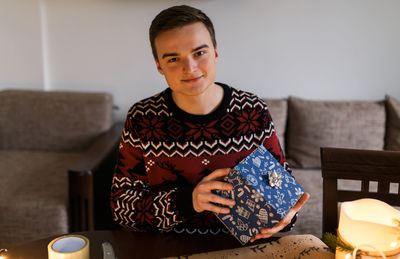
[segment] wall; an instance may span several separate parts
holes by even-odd
[[[109,91],[113,93],[116,103],[120,108],[116,115],[123,120],[128,109],[134,102],[163,90],[166,86],[164,79],[155,69],[148,40],[148,28],[152,19],[160,10],[175,4],[189,4],[204,10],[214,22],[220,57],[217,69],[217,80],[255,93],[262,97],[277,98],[292,95],[312,99],[361,100],[378,100],[389,94],[400,99],[400,5],[400,0],[339,0],[335,1],[309,0],[203,0],[199,1],[125,0],[0,0],[0,88],[30,88],[56,90]]]
[[[39,89],[43,88],[43,73],[42,46],[40,22],[40,18],[39,1],[35,0],[20,0],[16,1],[10,0],[0,0],[0,89],[5,88],[24,88]]]

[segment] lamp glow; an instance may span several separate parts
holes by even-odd
[[[4,248],[0,248],[0,259],[6,259],[6,258],[5,254],[9,251],[8,250]]]
[[[400,212],[389,205],[381,201],[373,199],[362,199],[354,201],[348,202],[343,202],[341,206],[339,219],[338,234],[342,241],[356,248],[357,247],[370,256],[378,256],[382,253],[386,255],[387,257],[399,254],[396,258],[400,258],[400,244],[396,241],[399,237],[399,226],[395,223],[394,219],[400,219]],[[351,258],[351,255],[337,250],[335,258],[338,259],[347,259]]]

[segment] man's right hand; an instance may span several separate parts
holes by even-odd
[[[235,205],[235,201],[231,199],[224,198],[211,192],[213,190],[224,190],[229,191],[233,189],[233,186],[230,184],[222,181],[219,179],[223,179],[224,176],[228,175],[231,169],[229,167],[224,169],[218,169],[203,178],[197,185],[194,189],[192,194],[192,198],[193,206],[194,210],[199,213],[206,210],[211,211],[217,213],[227,214],[230,212],[229,208],[218,206],[211,203],[215,203],[230,206],[230,207]]]

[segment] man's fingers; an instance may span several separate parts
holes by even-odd
[[[202,207],[205,209],[203,210],[205,210],[217,213],[224,214],[228,214],[230,211],[230,209],[225,207],[218,206],[210,203],[204,203]]]
[[[209,193],[205,194],[201,194],[203,195],[199,196],[199,204],[203,204],[214,203],[229,206],[231,207],[235,205],[236,204],[235,200],[229,199],[230,198],[225,198],[215,194]]]
[[[267,238],[271,236],[280,231],[290,223],[292,219],[301,208],[306,202],[308,200],[310,196],[308,193],[304,193],[300,198],[296,204],[291,208],[283,219],[274,226],[271,228],[266,228],[261,230],[260,233],[255,236],[253,241],[260,238]]]
[[[208,175],[203,178],[202,181],[208,181],[217,179],[225,176],[228,175],[231,169],[229,168],[225,168],[221,169],[218,169],[214,171]]]
[[[218,169],[214,171],[202,179],[197,185],[194,189],[192,195],[192,199],[193,207],[196,212],[201,212],[205,210],[212,211],[218,213],[229,213],[229,208],[222,208],[211,203],[224,204],[222,205],[233,206],[235,201],[227,199],[212,193],[213,190],[220,190],[229,191],[233,189],[232,184],[219,180],[230,173],[230,168],[225,168],[223,169]]]
[[[300,198],[296,204],[290,209],[286,215],[276,226],[278,227],[282,227],[282,229],[291,222],[292,219],[296,214],[299,211],[309,198],[310,197],[309,193],[305,192]],[[274,225],[273,229],[275,227]],[[279,232],[281,230],[280,228]]]
[[[309,199],[310,195],[309,193],[305,192],[300,198],[297,202],[293,207],[292,209],[296,211],[296,214],[306,202]]]
[[[208,181],[210,182],[206,182],[199,184],[201,185],[201,189],[204,191],[210,192],[212,190],[224,190],[229,191],[233,189],[233,185],[229,183],[217,181]]]
[[[288,222],[287,221],[285,218],[281,220],[281,221],[271,228],[266,228],[261,230],[260,233],[263,237],[264,238],[270,237],[271,236],[280,231],[287,225],[290,223],[292,216]]]
[[[224,205],[229,206],[233,206],[237,203],[234,200],[222,197],[218,195],[212,194],[211,198],[210,196],[210,201],[215,203]]]

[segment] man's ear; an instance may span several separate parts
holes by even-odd
[[[218,56],[219,57],[217,46],[216,45],[214,49],[215,53],[215,57],[217,63],[218,60]]]
[[[162,69],[158,60],[159,59],[155,59],[155,64],[156,62],[157,69],[160,74],[164,75],[164,73]]]

